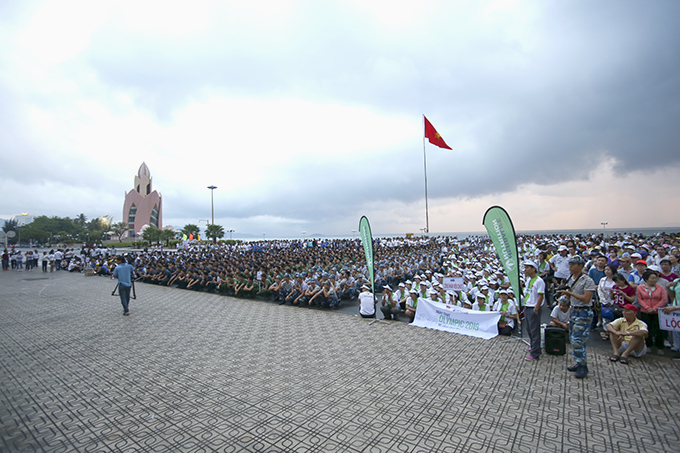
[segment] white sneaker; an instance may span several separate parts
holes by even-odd
[[[671,344],[668,340],[664,340],[664,347],[669,348],[671,348],[672,345]]]

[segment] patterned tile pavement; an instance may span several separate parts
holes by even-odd
[[[590,376],[581,382],[565,371],[571,356],[545,356],[538,362],[524,362],[524,343],[483,340],[407,326],[404,322],[368,325],[366,320],[342,313],[306,309],[140,284],[129,317],[123,317],[118,297],[110,297],[115,283],[108,279],[66,273],[4,272],[0,275],[0,451],[351,451],[534,452],[541,451],[636,452],[680,451],[680,363],[652,355],[627,366],[608,362],[606,349],[589,350]]]

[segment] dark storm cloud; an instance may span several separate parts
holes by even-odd
[[[501,26],[495,36],[485,27],[466,29],[466,36],[445,27],[445,20],[437,20],[430,35],[400,35],[399,31],[374,27],[362,17],[337,6],[321,11],[310,11],[279,33],[267,34],[265,29],[219,28],[191,39],[166,42],[152,37],[141,41],[135,36],[103,31],[95,38],[90,60],[104,81],[118,88],[131,89],[139,102],[165,117],[174,106],[201,95],[208,86],[236,95],[259,96],[292,94],[315,99],[334,99],[344,103],[367,104],[378,110],[429,113],[446,139],[463,157],[432,169],[432,196],[476,195],[507,190],[530,180],[544,185],[556,180],[584,178],[584,169],[609,155],[616,158],[619,172],[679,163],[680,117],[680,64],[679,3],[663,2],[641,5],[637,2],[581,2],[568,4],[546,3],[524,34],[512,34]],[[386,185],[375,178],[366,183],[378,199],[411,199],[420,195],[408,185]],[[458,134],[475,137],[475,147],[459,146]],[[296,168],[290,168],[291,180],[300,181]],[[324,180],[311,186],[324,187]],[[415,148],[412,160],[419,160]]]

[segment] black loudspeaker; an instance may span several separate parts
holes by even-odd
[[[553,326],[547,326],[545,329],[545,353],[552,355],[564,355],[566,352],[567,332],[561,328]]]

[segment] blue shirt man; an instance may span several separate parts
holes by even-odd
[[[113,277],[118,278],[118,286],[120,298],[124,309],[123,315],[128,316],[129,314],[129,307],[130,291],[132,284],[132,277],[134,270],[133,266],[127,263],[124,257],[121,256],[117,258],[118,263],[113,272]]]

